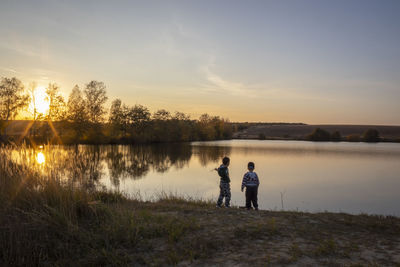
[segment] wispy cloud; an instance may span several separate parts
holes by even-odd
[[[41,57],[42,55],[42,53],[32,48],[32,46],[23,45],[22,43],[18,42],[14,42],[12,45],[7,43],[0,43],[0,48],[13,51],[24,56],[35,57]]]
[[[4,67],[0,67],[0,69],[6,72],[16,74],[18,74],[21,73],[16,70],[11,68]]]
[[[208,69],[206,69],[206,78],[209,83],[207,87],[208,91],[219,91],[225,93],[226,93],[237,96],[247,96],[251,97],[251,93],[249,89],[247,89],[245,85],[243,83],[237,82],[229,81],[223,78],[215,73],[212,72]]]
[[[296,100],[300,101],[309,100],[332,101],[333,99],[314,94],[306,88],[293,85],[294,84],[277,84],[265,82],[263,83],[248,83],[248,84],[241,82],[229,80],[219,75],[212,70],[215,66],[215,59],[210,57],[210,59],[206,65],[204,65],[202,70],[208,83],[204,87],[204,91],[214,93],[218,92],[235,96],[240,97],[264,99],[266,100],[270,99],[286,101],[287,100]]]

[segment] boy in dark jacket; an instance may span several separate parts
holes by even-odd
[[[248,172],[244,175],[241,188],[242,193],[245,186],[246,188],[246,194],[245,192],[246,200],[246,207],[249,211],[251,208],[251,202],[252,202],[255,209],[256,210],[258,210],[258,205],[257,200],[259,181],[257,174],[254,171],[255,166],[253,162],[249,162],[248,165]]]
[[[223,198],[225,197],[225,205],[226,207],[230,207],[230,201],[231,197],[230,184],[229,172],[228,167],[230,163],[230,159],[228,157],[224,157],[222,161],[222,163],[218,169],[216,169],[220,177],[220,192],[219,197],[217,203],[217,207],[221,207],[223,202]]]

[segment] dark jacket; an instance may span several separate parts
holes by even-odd
[[[217,170],[219,175],[221,178],[221,182],[228,183],[230,183],[230,181],[228,167],[222,164]]]

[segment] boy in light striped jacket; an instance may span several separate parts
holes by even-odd
[[[249,211],[251,208],[251,202],[256,210],[258,210],[258,204],[257,199],[258,191],[258,187],[260,183],[257,175],[254,171],[255,165],[253,162],[249,162],[248,165],[248,172],[244,174],[243,181],[242,180],[241,192],[246,186],[246,194],[245,192],[246,200],[246,207]]]

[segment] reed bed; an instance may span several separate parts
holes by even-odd
[[[0,210],[0,265],[26,266],[49,265],[69,265],[73,263],[77,265],[124,265],[130,262],[145,263],[138,252],[146,248],[146,240],[157,238],[163,238],[170,242],[175,242],[186,231],[195,227],[194,222],[165,215],[154,215],[143,207],[145,203],[141,202],[138,195],[136,199],[129,199],[121,193],[107,191],[100,187],[86,186],[84,169],[80,173],[79,168],[68,172],[75,175],[74,179],[65,179],[65,167],[57,164],[69,164],[64,162],[45,167],[33,159],[36,157],[31,148],[25,146],[19,147],[11,145],[0,147],[0,200],[2,204]],[[154,202],[165,203],[176,202],[184,203],[184,200],[170,194],[161,194]],[[46,157],[58,157],[46,151]],[[84,162],[85,155],[81,155],[80,161]],[[203,203],[199,200],[197,204]]]

